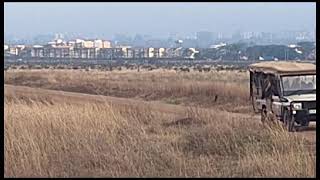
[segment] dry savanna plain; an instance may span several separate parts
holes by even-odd
[[[181,72],[161,69],[137,72],[133,70],[116,71],[52,70],[54,69],[24,70],[13,69],[4,72],[5,91],[4,114],[4,159],[4,177],[315,177],[316,165],[315,126],[303,130],[290,133],[283,129],[281,125],[260,123],[259,114],[254,114],[250,104],[249,93],[248,72],[239,71]]]

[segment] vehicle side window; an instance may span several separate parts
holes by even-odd
[[[269,82],[266,74],[263,74],[261,79],[262,91],[262,99],[266,98],[267,97],[269,93],[268,92],[269,88],[268,87],[270,82]]]
[[[259,74],[255,74],[254,79],[254,81],[255,87],[259,88],[260,87],[260,83],[259,79],[260,81]]]
[[[280,87],[279,83],[280,83],[278,79],[274,76],[272,78],[272,94],[276,96],[280,96]]]
[[[278,96],[280,95],[279,90],[279,83],[275,76],[270,74],[264,74],[262,80],[262,99],[270,97],[273,95]]]
[[[261,96],[261,73],[253,73],[253,81],[252,79],[253,83],[252,81],[253,85],[253,93],[259,96],[260,94]]]

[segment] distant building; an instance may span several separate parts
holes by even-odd
[[[81,44],[81,47],[86,48],[111,48],[111,42],[106,40],[97,39],[93,40],[83,40],[77,39],[76,42],[76,44]]]
[[[56,45],[61,45],[65,42],[61,39],[56,39],[55,41]]]
[[[10,47],[9,49],[9,53],[12,55],[18,55],[18,48],[14,47]]]
[[[133,56],[131,50],[132,47],[131,46],[127,46],[120,45],[116,46],[116,47],[113,52],[114,52],[115,56],[115,57],[120,58],[131,58],[129,57]]]
[[[154,57],[154,48],[148,48],[148,58],[150,58]]]
[[[94,41],[94,45],[92,45],[96,48],[103,48],[103,41],[99,39],[95,40]]]
[[[93,48],[94,46],[94,41],[88,40],[84,40],[82,43],[82,47],[85,48]]]
[[[102,48],[111,48],[111,42],[106,40],[103,40],[103,44]]]
[[[254,32],[243,32],[245,33],[241,33],[241,38],[244,39],[250,39],[254,36]]]
[[[9,54],[18,56],[25,48],[25,45],[18,45],[10,47],[8,46],[7,52],[8,50],[9,52]]]
[[[68,41],[67,44],[69,46],[75,47],[76,42],[74,41]]]
[[[17,45],[16,47],[21,50],[25,49],[26,46],[24,45]]]
[[[82,48],[82,43],[83,45],[84,40],[80,39],[76,39],[75,42],[74,47],[77,48]]]
[[[44,55],[44,47],[40,45],[34,45],[31,50],[31,57],[43,57]]]
[[[183,58],[191,59],[195,59],[195,55],[200,52],[198,51],[194,48],[187,48],[185,52],[185,57]]]
[[[183,52],[183,48],[181,47],[177,48],[170,48],[166,49],[166,52],[164,52],[168,55],[166,56],[170,58],[175,58],[182,57]]]
[[[85,40],[80,39],[76,39],[75,42],[76,43],[81,43]]]
[[[159,48],[159,58],[161,58],[165,56],[165,48]]]

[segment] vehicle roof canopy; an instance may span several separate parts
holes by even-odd
[[[249,65],[249,69],[250,71],[267,73],[283,75],[300,74],[316,74],[316,65],[310,63],[290,62],[284,61],[270,61],[266,62],[262,62]]]

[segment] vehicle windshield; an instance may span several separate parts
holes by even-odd
[[[298,75],[296,76],[282,76],[281,78],[283,87],[283,91],[285,96],[297,94],[316,93],[316,75]]]

